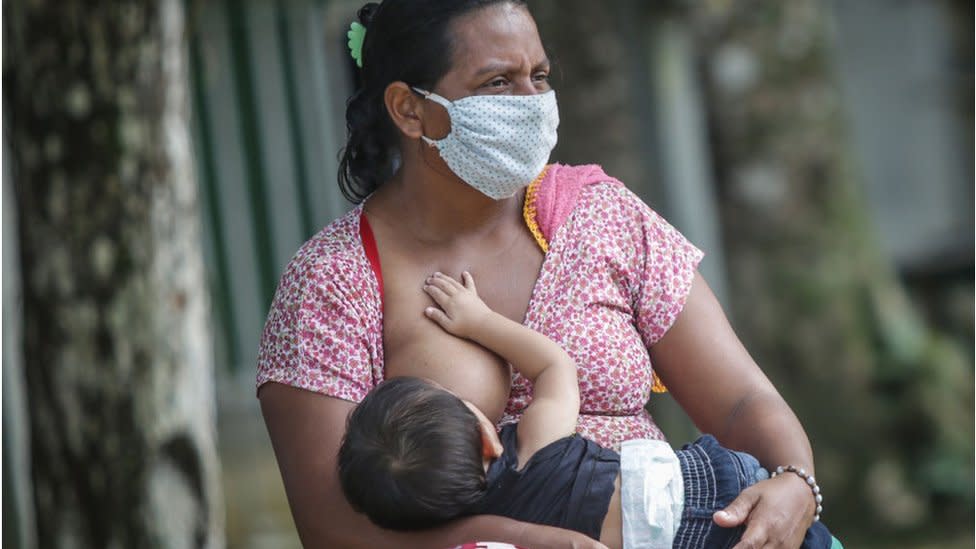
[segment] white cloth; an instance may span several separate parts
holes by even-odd
[[[679,460],[668,443],[656,440],[632,440],[623,442],[621,452],[621,500],[624,549],[671,549],[679,527],[684,504],[684,487]]]
[[[529,95],[474,95],[451,101],[439,95],[417,88],[413,89],[446,108],[451,122],[451,131],[443,139],[436,140],[423,136],[425,142],[436,147],[449,168],[461,179],[484,194],[496,200],[510,197],[529,184],[542,172],[556,143],[559,117],[555,91]]]

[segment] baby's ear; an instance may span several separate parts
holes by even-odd
[[[481,433],[483,458],[494,459],[500,457],[503,452],[503,447],[500,441],[493,425],[489,422],[485,420],[480,420],[479,425]]]
[[[483,457],[487,459],[493,459],[501,456],[503,452],[503,448],[494,425],[475,405],[465,400],[464,404],[470,409],[477,419],[481,436]]]

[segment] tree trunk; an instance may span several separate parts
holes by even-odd
[[[32,476],[39,547],[217,547],[223,544],[215,434],[213,370],[188,119],[183,3],[178,0],[98,1],[31,0],[4,3],[7,132],[18,211],[23,288],[24,365],[31,430]]]
[[[874,237],[845,135],[841,105],[830,62],[830,40],[823,3],[812,0],[696,3],[689,13],[697,29],[707,87],[729,271],[734,324],[751,352],[786,396],[810,434],[827,500],[825,520],[838,524],[853,520],[863,529],[871,524],[909,528],[939,519],[954,520],[972,514],[972,366],[959,347],[921,322]]]
[[[639,142],[640,124],[634,115],[635,107],[632,83],[629,79],[626,37],[616,30],[620,10],[619,6],[585,0],[531,0],[529,4],[553,61],[552,84],[559,94],[560,110],[560,140],[552,156],[554,161],[573,164],[601,162],[607,173],[623,181],[638,192],[646,191],[649,187],[641,157]]]

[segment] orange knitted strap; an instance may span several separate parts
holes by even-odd
[[[655,372],[652,372],[652,384],[651,391],[655,393],[665,393],[668,391],[666,387]]]
[[[547,253],[549,249],[549,245],[537,222],[536,196],[542,181],[548,172],[549,166],[547,165],[537,177],[527,188],[523,208],[523,217],[527,227],[543,252]]]

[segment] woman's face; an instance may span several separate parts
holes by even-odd
[[[501,3],[474,12],[458,19],[451,25],[454,41],[454,50],[451,69],[440,81],[434,91],[451,100],[471,95],[504,94],[526,95],[544,92],[550,90],[549,81],[550,64],[540,39],[536,24],[526,8],[506,3]]]
[[[453,42],[453,52],[451,68],[430,91],[452,101],[473,95],[507,94],[512,95],[528,95],[546,92],[551,89],[549,83],[550,63],[541,42],[535,22],[525,7],[506,3],[500,3],[470,13],[455,20],[450,26]],[[440,140],[450,132],[450,117],[442,106],[428,102],[423,124],[424,135]],[[425,161],[439,172],[450,172],[439,156],[434,155]]]

